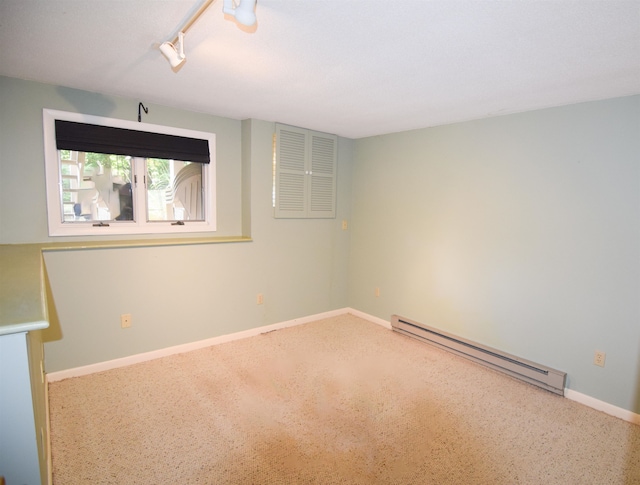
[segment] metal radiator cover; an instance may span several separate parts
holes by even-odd
[[[461,356],[488,367],[560,395],[564,395],[566,373],[506,353],[456,336],[394,314],[391,320],[392,329],[397,332],[425,342]]]

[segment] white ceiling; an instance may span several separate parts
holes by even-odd
[[[216,0],[187,33],[185,41],[187,63],[175,74],[157,49],[201,3],[196,0],[0,0],[0,75],[50,83],[237,119],[254,118],[280,122],[354,138],[414,129],[522,111],[640,93],[640,1],[594,0],[431,1],[403,0],[259,0],[256,10],[259,23],[252,33],[245,32],[222,14],[222,0]]]

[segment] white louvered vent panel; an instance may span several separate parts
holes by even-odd
[[[313,176],[311,182],[312,186],[311,195],[311,212],[331,212],[334,208],[334,185],[332,179],[328,177],[321,177]]]
[[[328,218],[335,217],[336,197],[337,136],[284,125],[276,124],[275,204],[274,217],[279,218]]]
[[[305,134],[291,131],[281,130],[280,133],[280,170],[286,170],[305,171]]]
[[[304,175],[283,173],[280,176],[278,204],[278,209],[284,211],[290,211],[303,212],[305,208],[304,206],[305,194],[304,187],[305,179]]]
[[[332,139],[323,137],[313,136],[312,139],[312,172],[314,173],[333,174],[334,170],[335,150],[335,141]]]

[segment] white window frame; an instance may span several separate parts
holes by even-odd
[[[203,233],[216,231],[216,154],[215,134],[211,133],[139,122],[47,109],[43,110],[44,148],[49,236],[92,236],[115,235],[161,234]],[[56,143],[55,120],[63,120],[140,131],[180,136],[207,140],[209,146],[210,164],[203,164],[203,202],[205,217],[204,221],[184,221],[184,225],[173,224],[174,221],[147,221],[142,207],[137,208],[137,221],[110,221],[105,226],[93,226],[96,221],[84,222],[65,222],[61,204],[62,185],[60,159]],[[139,184],[144,192],[146,194],[145,184]]]

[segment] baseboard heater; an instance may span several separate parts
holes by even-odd
[[[417,339],[451,352],[493,369],[560,395],[564,395],[566,373],[522,359],[506,353],[453,335],[440,330],[393,314],[391,322],[392,329],[397,332]]]

